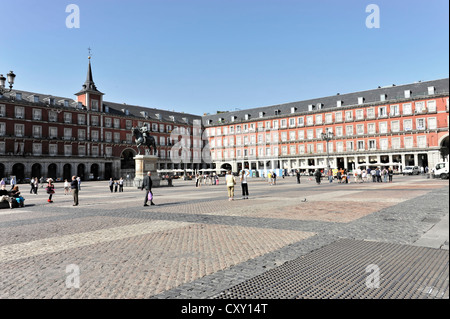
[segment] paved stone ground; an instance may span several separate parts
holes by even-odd
[[[193,181],[175,181],[175,187],[154,189],[156,206],[142,207],[144,192],[127,186],[123,193],[110,193],[107,182],[84,182],[80,193],[80,206],[73,208],[71,195],[63,195],[62,184],[57,184],[54,203],[46,203],[47,196],[41,188],[37,196],[29,194],[29,185],[22,185],[21,189],[26,198],[26,207],[18,209],[0,209],[0,298],[90,298],[143,298],[166,299],[191,298],[212,298],[227,289],[333,243],[342,238],[412,245],[448,213],[448,181],[429,179],[419,176],[395,176],[394,183],[357,183],[343,184],[323,182],[320,186],[304,177],[301,184],[296,184],[295,178],[279,179],[278,185],[272,186],[261,180],[251,180],[249,186],[250,200],[243,200],[238,196],[230,202],[224,185],[195,188]],[[241,191],[237,185],[236,196]]]

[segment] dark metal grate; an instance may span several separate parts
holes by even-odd
[[[343,239],[318,250],[273,269],[222,292],[214,297],[220,299],[260,299],[362,299],[366,298],[375,299],[408,299],[449,298],[449,251],[429,248],[396,244]],[[379,271],[379,285],[374,286],[373,281],[368,281],[368,276],[375,276],[373,272],[366,269],[370,265],[375,265]]]

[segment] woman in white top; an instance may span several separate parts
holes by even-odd
[[[242,193],[243,199],[248,199],[248,189],[247,176],[249,176],[249,172],[247,172],[244,170],[242,170],[241,173],[240,179],[241,183]]]
[[[65,179],[64,186],[64,193],[65,195],[69,194],[70,190],[70,183],[66,180],[68,179]]]

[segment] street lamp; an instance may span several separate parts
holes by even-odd
[[[14,80],[16,76],[13,72],[14,71],[10,71],[7,75],[7,79],[9,84],[9,90],[5,89],[6,79],[3,75],[4,74],[0,74],[0,94],[3,94],[11,91],[14,83]]]
[[[326,146],[327,150],[327,165],[328,171],[330,168],[329,151],[329,142],[333,137],[333,133],[329,130],[327,128],[326,133],[321,133],[322,139],[323,140],[325,140],[327,144]]]

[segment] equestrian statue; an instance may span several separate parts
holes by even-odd
[[[151,155],[153,149],[153,155],[157,154],[156,142],[155,138],[148,133],[148,129],[146,125],[141,127],[132,127],[132,132],[135,138],[135,142],[137,146],[138,152],[137,156],[138,155],[140,155],[140,146],[147,146],[149,149]]]

